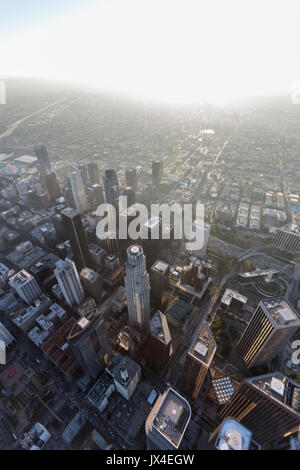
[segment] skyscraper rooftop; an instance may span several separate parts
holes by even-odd
[[[260,376],[247,379],[247,383],[248,382],[265,394],[278,401],[285,406],[291,410],[295,411],[299,416],[299,426],[300,424],[300,384],[294,381],[280,372],[274,372]]]
[[[223,422],[221,427],[216,446],[220,450],[248,450],[250,446],[252,437],[252,433],[244,426],[240,423],[234,419],[230,418],[226,418]]]
[[[165,344],[167,344],[171,341],[171,337],[168,325],[166,316],[161,312],[159,311],[158,310],[152,318],[150,324],[150,329],[152,336],[153,336]]]
[[[290,305],[286,298],[282,298],[277,298],[269,300],[267,299],[262,301],[262,302],[268,313],[270,318],[278,325],[284,325],[298,323],[300,327],[300,316],[298,312]]]
[[[213,336],[211,331],[207,322],[203,322],[189,349],[188,354],[192,356],[195,360],[200,362],[209,367],[210,364],[214,356],[216,349],[216,343]]]
[[[191,409],[189,403],[184,398],[171,388],[169,388],[164,397],[157,411],[153,421],[153,427],[176,448],[178,448],[180,444],[190,419],[191,415]]]

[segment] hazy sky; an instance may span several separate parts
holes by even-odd
[[[169,101],[187,101],[205,99],[221,100],[250,95],[284,90],[289,91],[294,80],[300,80],[300,31],[299,24],[300,0],[67,0],[0,0],[0,76],[15,76],[44,77],[74,81],[100,87],[132,93],[146,98]]]

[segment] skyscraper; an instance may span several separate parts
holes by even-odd
[[[97,273],[90,268],[84,267],[80,273],[80,277],[82,284],[87,296],[92,296],[98,304],[101,300],[102,293],[103,291],[103,287],[101,279],[98,273]]]
[[[183,389],[196,400],[203,385],[216,350],[216,343],[207,322],[203,322],[192,343],[188,351],[183,372]]]
[[[156,260],[152,266],[150,270],[151,295],[151,299],[159,309],[161,306],[163,292],[167,290],[169,285],[169,281],[170,265],[165,262],[161,260]]]
[[[160,395],[156,402],[147,419],[145,426],[147,442],[147,450],[177,450],[180,445],[191,417],[191,408],[188,402],[181,395],[171,388],[169,388],[164,394]]]
[[[290,254],[300,253],[300,227],[294,224],[290,224],[283,227],[278,228],[273,241],[273,247]]]
[[[93,185],[88,187],[87,191],[90,207],[92,210],[96,210],[99,205],[104,203],[104,198],[103,189],[102,185],[96,184]]]
[[[163,176],[163,162],[158,160],[152,162],[152,179],[153,185],[158,185],[161,183]]]
[[[88,207],[88,202],[86,194],[84,185],[81,174],[78,172],[73,172],[70,176],[70,181],[71,187],[76,209],[81,212],[87,211]]]
[[[69,207],[62,210],[61,213],[63,220],[66,235],[70,241],[74,258],[75,263],[78,270],[81,270],[82,268],[90,265],[90,257],[89,253],[88,244],[82,224],[81,217],[80,213],[76,210]]]
[[[167,319],[165,314],[160,311],[157,311],[150,321],[150,332],[148,344],[149,346],[149,353],[147,353],[147,362],[151,364],[152,366],[160,369],[165,367],[168,363],[173,352],[172,344],[172,340],[169,328]]]
[[[61,196],[61,192],[58,183],[56,173],[52,171],[46,174],[45,178],[44,178],[47,190],[52,200],[53,199],[57,199]]]
[[[95,380],[99,374],[104,368],[108,361],[108,357],[110,354],[110,346],[109,346],[104,318],[100,315],[98,310],[95,310],[79,320],[72,328],[68,337],[68,341],[77,360],[83,372],[91,378]]]
[[[132,187],[127,187],[122,191],[122,195],[126,197],[127,197],[127,207],[129,207],[135,204],[135,193]],[[122,208],[121,209],[122,211]]]
[[[9,284],[15,291],[23,301],[30,305],[41,295],[41,291],[34,277],[24,270],[22,270],[9,279]]]
[[[141,247],[136,245],[128,247],[127,254],[126,272],[125,281],[125,285],[127,300],[129,324],[141,330],[148,330],[150,321],[150,289],[149,276],[146,270],[146,260]]]
[[[76,267],[74,262],[67,258],[64,260],[59,260],[56,264],[56,268],[54,272],[60,288],[67,304],[71,307],[75,305],[80,305],[84,299],[84,293]]]
[[[88,164],[88,168],[89,184],[91,185],[95,185],[95,184],[99,185],[100,181],[99,178],[99,174],[98,167],[96,162],[89,162]]]
[[[72,189],[70,187],[66,187],[64,191],[64,196],[67,207],[68,206],[74,209],[75,209],[75,201],[73,195]]]
[[[79,167],[80,174],[84,185],[85,189],[89,186],[89,181],[88,168],[86,164],[80,164]]]
[[[300,315],[296,311],[289,303],[286,298],[276,298],[272,299],[262,300],[259,304],[239,341],[238,346],[241,356],[246,366],[249,368],[267,363],[274,358],[280,350],[297,330],[300,325]]]
[[[43,145],[36,145],[34,148],[39,164],[40,176],[42,180],[43,180],[47,173],[47,171],[51,172],[51,165],[47,150],[45,146]]]
[[[248,430],[252,432],[254,440],[262,446],[270,443],[278,439],[300,430],[300,405],[299,407],[300,385],[279,372],[274,372],[262,376],[254,377],[244,380],[229,402],[222,408],[219,417],[221,421],[225,418],[229,417],[233,418],[242,423]]]
[[[109,170],[105,170],[105,173],[103,178],[105,195],[106,199],[106,202],[110,204],[117,204],[120,193],[119,185],[117,175],[114,169],[107,169]]]
[[[135,192],[137,189],[137,170],[135,169],[127,169],[125,173],[126,181],[126,186],[131,187],[132,187]]]

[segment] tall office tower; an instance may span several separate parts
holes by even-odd
[[[132,187],[127,187],[122,191],[122,195],[126,197],[127,197],[127,207],[129,207],[135,204],[135,193]],[[122,210],[122,208],[119,209]]]
[[[65,227],[65,232],[66,236],[70,241],[75,263],[78,270],[81,270],[82,268],[90,265],[90,258],[87,239],[82,225],[81,217],[80,213],[76,210],[69,207],[62,210],[61,214],[63,218],[63,222]]]
[[[273,247],[290,254],[300,253],[300,226],[293,224],[289,224],[283,227],[277,229],[273,242]]]
[[[88,168],[89,184],[91,185],[95,185],[95,184],[99,185],[100,183],[99,175],[98,166],[96,162],[89,162],[88,164]]]
[[[238,346],[243,361],[248,368],[265,364],[272,360],[280,350],[297,330],[300,325],[300,315],[289,303],[286,298],[275,298],[273,299],[261,300],[239,341]]]
[[[104,203],[104,200],[103,189],[102,185],[96,184],[93,185],[88,187],[87,192],[89,202],[91,210],[95,210],[99,207],[98,206]]]
[[[100,303],[101,301],[102,294],[103,290],[103,287],[101,279],[98,273],[97,273],[90,268],[84,267],[80,273],[80,277],[82,285],[87,296],[93,297],[95,299],[96,303]]]
[[[161,304],[163,292],[167,290],[169,286],[169,281],[170,265],[165,262],[160,260],[156,260],[152,266],[150,270],[151,299],[155,305],[159,308],[161,307]]]
[[[150,289],[149,276],[146,270],[146,260],[141,247],[136,245],[128,247],[127,254],[126,272],[125,281],[125,285],[127,300],[129,323],[132,326],[144,331],[149,329],[150,317]]]
[[[66,187],[64,191],[64,195],[65,201],[67,206],[72,208],[75,209],[75,201],[73,195],[72,189],[68,187]]]
[[[268,445],[278,439],[293,433],[300,429],[300,409],[299,405],[300,385],[279,372],[274,372],[264,375],[250,378],[243,381],[228,403],[222,408],[219,417],[222,422],[224,418],[230,417],[238,421],[252,432],[254,440],[262,446]]]
[[[88,169],[86,165],[87,164],[79,164],[79,171],[85,188],[87,188],[89,185],[89,180]]]
[[[160,251],[162,247],[162,218],[158,216],[152,216],[143,226],[144,230],[148,232],[148,239],[143,239],[141,243],[142,243],[143,248],[147,261],[147,267],[149,270],[157,258],[157,256]],[[159,238],[155,238],[157,233]]]
[[[104,259],[106,254],[105,250],[96,244],[92,243],[91,242],[88,246],[91,260],[92,263],[98,267],[103,267],[104,263]]]
[[[41,295],[41,291],[34,277],[24,270],[22,270],[9,279],[9,285],[13,288],[20,298],[24,301],[29,305],[31,305]]]
[[[119,250],[119,241],[116,237],[115,239],[115,234],[111,232],[100,232],[97,227],[97,231],[96,233],[97,237],[97,241],[100,246],[110,254],[117,254]]]
[[[106,172],[105,173],[103,179],[106,202],[110,204],[117,204],[120,193],[119,185],[117,175],[114,169],[109,169],[104,171]]]
[[[64,236],[64,228],[63,221],[62,217],[60,213],[52,213],[49,217],[49,222],[53,224],[55,231],[55,236],[56,240],[61,240]]]
[[[165,367],[168,363],[173,352],[171,336],[167,320],[166,315],[160,311],[157,311],[150,321],[149,351],[147,362],[148,362],[153,366],[161,369]]]
[[[70,176],[70,181],[71,187],[76,209],[81,212],[87,211],[88,207],[88,202],[86,194],[85,189],[81,175],[79,172],[73,172]]]
[[[125,173],[126,181],[126,186],[131,187],[132,187],[135,192],[137,189],[137,170],[135,169],[127,169]]]
[[[206,321],[201,324],[200,328],[187,353],[183,374],[183,381],[182,379],[183,389],[196,400],[203,385],[216,350],[216,343],[207,322]]]
[[[51,165],[47,150],[45,146],[41,145],[36,145],[34,148],[39,164],[39,167],[41,179],[43,179],[46,175],[49,170],[50,173],[51,169]]]
[[[108,357],[110,354],[110,347],[108,341],[104,317],[100,315],[98,310],[95,310],[84,317],[83,317],[74,325],[69,334],[68,341],[76,358],[78,363],[83,371],[91,378],[95,380],[99,374],[104,368],[108,361]]]
[[[85,298],[84,293],[76,267],[74,262],[67,258],[64,260],[60,260],[56,262],[56,268],[54,271],[54,273],[64,297],[67,304],[71,307],[75,305],[80,305]]]
[[[180,445],[191,417],[191,408],[188,402],[179,394],[170,387],[165,393],[159,396],[146,421],[145,427],[147,443],[147,450],[177,450]]]
[[[104,194],[103,185],[99,184],[95,184],[91,186],[94,188],[96,192],[97,204],[98,205],[103,204],[105,201]]]
[[[158,185],[161,183],[163,176],[163,162],[157,160],[152,162],[152,179],[153,185]]]
[[[47,190],[52,200],[58,199],[61,195],[61,192],[58,183],[56,174],[54,171],[50,171],[52,172],[47,173],[44,179]]]

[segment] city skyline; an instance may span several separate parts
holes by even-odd
[[[0,142],[0,451],[5,456],[21,455],[18,450],[38,450],[40,458],[62,455],[55,451],[69,451],[67,456],[95,455],[101,465],[124,465],[136,468],[159,465],[202,465],[205,456],[214,464],[222,450],[245,450],[251,458],[258,451],[300,451],[300,64],[298,57],[300,6],[294,0],[90,0],[13,0],[1,3]],[[234,461],[242,454],[229,452]]]

